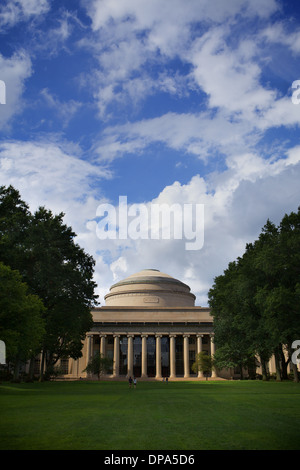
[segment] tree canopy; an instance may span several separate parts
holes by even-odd
[[[45,327],[45,333],[42,344],[43,362],[46,372],[61,358],[71,357],[75,359],[81,357],[82,343],[86,333],[92,325],[91,308],[97,304],[97,296],[95,292],[96,284],[93,279],[95,261],[75,241],[76,233],[63,222],[64,214],[54,215],[51,210],[41,206],[32,214],[27,204],[22,200],[18,191],[12,187],[0,187],[0,260],[14,270],[18,270],[22,279],[28,286],[30,293],[39,297],[42,301],[45,308],[42,315]]]
[[[228,367],[239,366],[241,370],[246,367],[250,368],[258,356],[262,365],[263,377],[267,378],[267,362],[274,353],[275,358],[277,379],[286,378],[286,371],[287,363],[291,361],[293,340],[300,338],[300,207],[297,213],[292,213],[284,216],[278,227],[268,220],[257,240],[253,243],[247,244],[244,255],[231,263],[221,276],[216,277],[213,285],[209,292],[209,301],[214,319],[215,333],[215,342],[218,348],[217,362]],[[297,366],[291,362],[295,381],[298,381]]]
[[[197,373],[199,371],[201,371],[206,378],[207,381],[208,376],[211,372],[214,365],[213,362],[213,358],[205,352],[201,352],[197,354],[196,353],[195,361],[192,366],[192,370]]]
[[[98,376],[98,380],[100,379],[100,375],[110,368],[113,364],[113,360],[110,358],[106,357],[103,355],[98,353],[93,356],[90,360],[87,366],[83,371],[85,371],[90,374],[94,374]]]

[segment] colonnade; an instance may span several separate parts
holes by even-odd
[[[134,362],[134,350],[133,346],[135,337],[141,337],[141,378],[147,378],[147,337],[155,337],[155,379],[162,379],[162,367],[161,338],[167,336],[169,339],[169,379],[176,378],[176,337],[183,337],[183,378],[190,378],[189,347],[189,338],[192,336],[196,338],[196,347],[195,352],[200,353],[203,349],[203,340],[204,334],[125,334],[112,334],[95,333],[87,335],[87,363],[95,352],[93,348],[93,337],[98,336],[100,345],[99,350],[100,354],[106,356],[107,337],[113,337],[113,371],[112,376],[115,378],[119,377],[120,359],[120,338],[127,337],[127,376],[133,376]],[[210,342],[210,352],[213,356],[215,352],[215,346],[213,340],[213,334],[209,334]],[[203,377],[203,373],[199,370],[198,375],[199,379]],[[212,370],[212,377],[217,377],[216,371]]]

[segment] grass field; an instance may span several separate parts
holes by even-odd
[[[129,389],[127,382],[81,382],[58,382],[19,384],[4,383],[0,385],[0,449],[39,449],[88,450],[93,449],[116,450],[213,450],[260,449],[264,450],[277,449],[300,449],[300,385],[292,382],[221,381],[183,382],[139,382],[136,389]]]

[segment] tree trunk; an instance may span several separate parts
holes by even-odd
[[[256,378],[256,365],[255,358],[251,358],[248,362],[248,364],[247,366],[249,378],[252,380]]]
[[[297,364],[294,364],[292,361],[291,365],[292,363],[292,368],[294,376],[294,382],[298,382],[297,383],[299,382],[298,371]]]
[[[30,359],[29,372],[28,380],[31,381],[33,380],[34,376],[35,359],[34,357]]]
[[[20,365],[21,362],[19,358],[16,358],[16,360],[14,366],[14,370],[13,381],[19,381],[19,377]]]
[[[43,349],[42,353],[40,369],[40,374],[39,381],[43,381],[44,376],[44,372],[45,356],[45,352]]]
[[[291,366],[293,373],[294,377],[293,381],[298,383],[299,381],[298,373],[298,369],[297,364],[294,364],[291,360]],[[293,351],[292,350],[291,344],[288,344],[288,349],[289,357],[292,358]]]
[[[281,369],[280,358],[279,347],[276,347],[274,351],[275,362],[276,370],[276,381],[281,381]]]
[[[261,358],[262,374],[262,380],[267,381],[268,379],[267,369],[266,366],[266,362],[265,360]]]

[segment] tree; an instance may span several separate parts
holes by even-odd
[[[211,372],[213,367],[213,361],[212,357],[205,352],[201,352],[197,354],[196,355],[196,359],[192,366],[192,370],[195,372],[201,371],[206,378],[206,381]]]
[[[96,354],[89,362],[87,366],[83,371],[89,373],[94,374],[98,376],[98,380],[100,380],[100,375],[110,368],[113,364],[113,360],[110,358],[106,357],[101,354]]]
[[[31,214],[26,203],[22,201],[17,190],[11,187],[0,187],[0,259],[11,267],[20,271],[22,278],[27,284],[31,292],[41,298],[45,307],[44,318],[46,332],[42,346],[42,364],[41,373],[47,375],[47,369],[51,370],[60,358],[69,357],[76,359],[82,356],[82,347],[86,332],[91,328],[92,324],[91,308],[97,304],[96,285],[93,279],[95,262],[75,241],[76,233],[63,222],[64,214],[53,215],[51,211],[41,206],[34,214]]]
[[[256,259],[256,265],[265,273],[266,279],[265,285],[258,289],[256,297],[256,301],[260,306],[264,313],[264,317],[265,323],[272,337],[277,367],[280,367],[280,357],[282,357],[282,366],[286,365],[282,353],[282,345],[285,345],[288,353],[288,361],[291,361],[292,351],[292,344],[294,340],[300,337],[300,243],[300,207],[297,212],[284,216],[279,226],[276,227],[268,221],[255,245],[257,254]],[[298,373],[296,364],[291,363],[294,374],[294,380],[299,381]]]
[[[51,371],[60,358],[69,357],[76,359],[82,356],[82,344],[86,333],[91,327],[93,323],[90,311],[97,302],[95,292],[96,285],[93,280],[94,268],[94,259],[85,253],[83,249],[73,242],[76,235],[63,221],[64,213],[54,216],[51,211],[41,208],[34,215],[30,230],[30,245],[31,249],[27,251],[27,263],[26,276],[34,291],[42,298],[47,309],[45,320],[47,333],[43,347],[43,361],[46,371],[48,367]]]
[[[267,364],[273,353],[275,345],[269,329],[266,324],[264,316],[264,311],[262,307],[257,301],[257,293],[266,283],[266,274],[257,264],[257,250],[255,245],[247,244],[245,253],[242,258],[238,258],[238,266],[240,274],[240,297],[239,306],[242,316],[247,322],[247,329],[245,328],[242,336],[247,338],[249,352],[248,371],[251,370],[253,362],[255,361],[254,356],[259,357],[262,369],[263,380],[268,380]]]
[[[0,338],[5,342],[7,355],[7,361],[14,363],[14,379],[18,381],[19,375],[19,371],[21,362],[25,362],[35,356],[41,348],[43,338],[45,334],[44,321],[42,316],[45,311],[42,301],[36,296],[28,293],[28,286],[23,282],[19,273],[0,262]]]
[[[0,260],[6,265],[18,270],[23,275],[23,267],[25,247],[25,242],[30,224],[31,220],[31,214],[28,206],[25,202],[21,200],[19,192],[11,186],[7,188],[1,185],[0,190]]]
[[[230,368],[239,367],[243,378],[243,369],[253,362],[253,358],[255,354],[255,348],[253,342],[254,333],[256,326],[256,322],[253,303],[251,297],[251,287],[242,268],[243,264],[241,258],[238,261],[229,263],[228,267],[222,276],[216,277],[213,287],[209,290],[209,303],[211,307],[211,312],[214,319],[214,338],[216,346],[216,352],[215,356],[218,368]]]
[[[215,340],[217,347],[217,357],[219,364],[227,362],[233,364],[239,362],[240,367],[253,362],[255,355],[260,357],[264,379],[267,379],[267,363],[271,356],[275,354],[277,381],[285,376],[286,363],[283,348],[287,348],[289,362],[292,354],[291,346],[294,340],[300,337],[300,208],[297,213],[292,213],[284,216],[278,228],[268,220],[259,237],[253,244],[247,244],[244,255],[236,261],[230,263],[223,275],[217,277],[209,293],[209,302],[214,319],[215,333]],[[293,364],[294,380],[298,381],[297,365]]]

